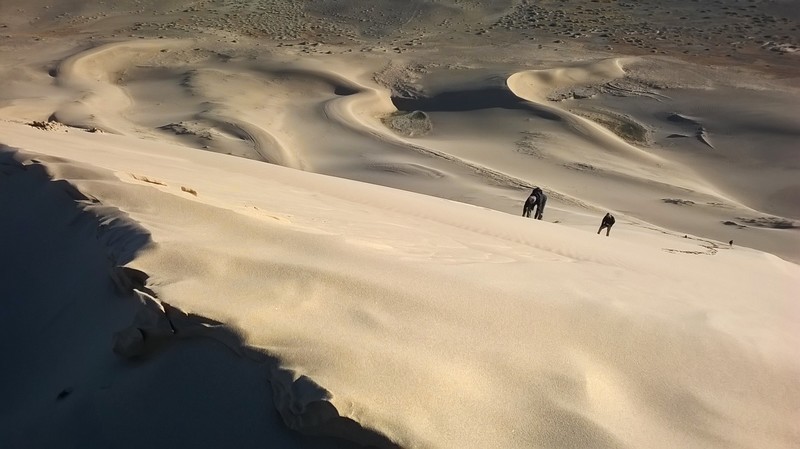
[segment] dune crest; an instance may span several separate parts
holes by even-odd
[[[605,83],[621,78],[625,75],[624,66],[627,58],[611,58],[572,66],[549,69],[541,69],[518,72],[510,76],[507,82],[510,89],[517,95],[530,101],[540,103],[545,101],[547,97],[553,90],[566,88],[577,85]]]
[[[800,281],[800,187],[797,7],[770,0],[635,2],[424,0],[361,2],[334,0],[52,2],[48,0],[2,0],[0,11],[0,317],[3,364],[0,381],[0,446],[32,448],[73,447],[155,448],[270,447],[285,449],[427,448],[787,449],[800,447],[800,354],[796,292]],[[539,220],[522,216],[524,203],[536,186],[549,198]],[[612,228],[597,228],[606,214],[616,217]]]
[[[625,58],[612,58],[569,67],[550,69],[532,70],[514,73],[507,80],[508,88],[516,95],[557,116],[568,124],[570,130],[579,135],[595,148],[613,157],[602,162],[603,168],[620,172],[628,176],[637,176],[653,180],[666,179],[665,174],[670,172],[670,182],[677,186],[712,195],[721,195],[713,186],[686,177],[676,184],[674,174],[687,168],[677,168],[673,162],[657,155],[634,146],[601,124],[548,103],[547,97],[553,90],[588,84],[603,84],[625,76],[623,67]],[[634,168],[630,166],[630,161],[638,161],[638,166]]]
[[[79,192],[72,184],[56,179],[48,170],[62,174],[74,169],[68,161],[46,156],[36,156],[3,147],[0,180],[4,187],[3,200],[18,196],[21,190],[37,192],[37,204],[21,208],[21,214],[35,213],[38,203],[60,206],[48,210],[50,222],[62,223],[59,232],[73,233],[72,238],[86,246],[95,246],[101,253],[86,257],[97,257],[101,265],[106,263],[106,270],[94,274],[99,282],[113,283],[113,287],[92,301],[82,299],[78,305],[67,306],[86,312],[89,307],[106,308],[113,303],[122,308],[130,318],[129,324],[114,331],[106,325],[95,333],[95,338],[108,338],[93,351],[93,357],[107,360],[111,350],[115,356],[130,361],[125,370],[136,371],[139,364],[158,359],[162,353],[185,346],[187,342],[212,340],[219,343],[247,363],[254,363],[262,369],[262,382],[269,383],[272,393],[260,399],[271,405],[290,429],[308,435],[339,438],[359,444],[385,448],[396,447],[380,434],[362,427],[351,419],[342,417],[330,403],[331,395],[307,377],[296,375],[281,366],[278,360],[263,351],[247,345],[239,331],[217,321],[186,312],[158,299],[148,285],[149,274],[123,265],[134,259],[135,254],[152,245],[149,233],[118,210]],[[72,400],[87,393],[69,387],[58,394],[58,400]],[[47,312],[39,306],[22,313],[18,304],[13,314]],[[97,176],[97,171],[81,175],[84,182]],[[5,245],[9,242],[4,238],[4,247],[11,250],[22,249],[22,245]],[[61,276],[78,275],[66,268]],[[89,265],[85,260],[83,265],[75,265],[76,272]],[[45,347],[52,336],[40,337]],[[9,436],[4,425],[0,427],[5,439]],[[8,235],[9,227],[7,222],[3,234]],[[59,382],[54,374],[50,382]],[[91,242],[94,233],[97,237],[96,243]],[[68,336],[73,339],[74,328]],[[73,292],[62,290],[68,295]]]
[[[140,173],[163,184],[99,182],[88,176],[76,184],[97,199],[116,203],[151,232],[154,242],[128,266],[151,276],[145,285],[172,307],[236,328],[247,346],[262,348],[282,361],[275,389],[276,408],[293,428],[314,434],[340,435],[358,423],[367,440],[380,447],[427,445],[438,447],[587,444],[602,447],[670,446],[687,440],[700,447],[769,441],[776,446],[787,446],[787,440],[767,428],[792,429],[793,380],[798,368],[785,362],[797,356],[791,342],[786,290],[800,276],[797,266],[765,254],[721,247],[711,256],[690,254],[704,243],[671,234],[615,229],[627,238],[612,241],[581,230],[546,222],[535,223],[512,215],[420,195],[303,172],[253,161],[152,142],[124,150],[127,136],[66,133],[58,152],[75,164],[91,163],[106,170]],[[743,268],[776,288],[766,291],[759,285],[730,281]],[[21,127],[14,131],[40,142],[52,133]],[[98,157],[97,139],[125,154]],[[220,170],[237,172],[236,189],[216,174]],[[191,186],[199,193],[188,202],[176,186]],[[534,270],[541,281],[532,295],[529,273]],[[252,205],[265,214],[235,212]],[[626,285],[626,289],[609,289],[608,279]],[[752,314],[752,297],[759,297],[759,314]],[[652,283],[669,283],[670,289],[652,290]],[[647,432],[628,433],[630,421]],[[581,283],[570,277],[580,265]],[[269,216],[290,216],[292,221],[276,221]],[[730,403],[747,403],[748,408],[730,408]],[[171,169],[180,158],[181,172]]]

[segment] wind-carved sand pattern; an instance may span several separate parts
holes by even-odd
[[[186,104],[196,106],[187,110],[176,109],[174,114],[188,120],[163,124],[154,128],[172,131],[181,136],[195,136],[195,144],[204,141],[204,148],[217,144],[222,151],[299,169],[302,165],[299,159],[264,128],[254,116],[261,110],[270,107],[277,109],[281,107],[280,103],[257,104],[264,89],[257,75],[253,75],[244,70],[240,72],[226,72],[212,69],[198,70],[193,69],[183,73],[176,71],[177,67],[161,66],[169,63],[169,59],[164,60],[166,53],[173,50],[183,50],[189,43],[174,44],[166,47],[160,42],[150,42],[132,46],[128,44],[113,44],[75,56],[62,65],[58,75],[78,84],[84,71],[85,78],[112,81],[111,69],[122,74],[112,86],[94,86],[99,90],[111,90],[115,87],[130,100],[119,105],[115,113],[117,121],[130,114],[129,110],[143,107],[135,104],[143,98],[137,97],[138,90],[130,85],[145,84],[153,78],[164,83],[173,83],[186,89]],[[235,83],[241,86],[240,94],[218,93],[220,88],[225,88],[228,83]],[[109,71],[104,74],[87,71],[81,67],[105,64]],[[102,57],[127,62],[128,66],[116,66],[94,60]],[[134,64],[136,55],[148,62],[151,66]],[[232,102],[238,102],[252,109],[226,107]],[[76,115],[62,110],[55,113],[58,117]],[[141,124],[130,122],[126,128],[131,132]],[[246,97],[252,98],[250,102],[240,101]],[[79,104],[88,107],[85,101]],[[90,82],[83,82],[84,87]]]
[[[293,168],[308,169],[300,156],[304,150],[319,142],[283,132],[298,116],[311,117],[327,127],[335,123],[358,135],[395,145],[399,150],[408,150],[454,162],[470,172],[484,175],[495,185],[528,188],[530,183],[437,150],[406,142],[380,124],[377,118],[395,110],[386,92],[360,84],[339,74],[311,66],[271,63],[261,65],[237,64],[229,60],[222,65],[215,54],[193,54],[188,48],[192,43],[158,42],[111,44],[76,55],[63,62],[58,71],[59,82],[79,87],[82,100],[68,104],[53,114],[61,120],[82,126],[94,126],[116,133],[134,133],[144,127],[170,132],[201,148],[264,161]],[[138,112],[158,101],[157,97],[149,99],[146,91],[154,82],[172,90],[183,89],[181,105],[172,105],[167,112],[170,116],[158,115],[159,122]],[[124,99],[113,110],[91,111],[91,98],[107,92]],[[170,62],[167,55],[177,60],[207,60],[209,67],[186,70]],[[429,128],[428,121],[419,113],[410,117],[414,130],[409,135],[423,135]],[[431,167],[422,171],[399,168],[397,172],[410,174],[440,171]],[[297,102],[297,88],[301,86],[308,102]],[[423,119],[420,125],[414,124],[418,116]],[[106,72],[99,71],[99,67],[110,67]]]
[[[542,159],[543,158],[547,157],[547,152],[540,143],[548,138],[546,134],[538,132],[523,132],[523,137],[516,142],[516,147],[517,151],[523,154]]]
[[[544,102],[551,91],[591,80],[612,79],[623,76],[622,60],[614,59],[587,64],[582,66],[521,72],[511,75],[508,80],[508,86],[514,94],[547,110],[570,122],[576,132],[583,133],[588,139],[605,143],[604,148],[627,157],[634,157],[645,163],[653,163],[661,159],[626,143],[615,134],[587,120],[563,110],[551,106],[547,106]]]
[[[700,123],[699,119],[683,115],[676,113],[668,115],[667,120],[680,124],[688,125],[694,128],[694,137],[705,145],[713,149],[715,148],[710,142],[707,131],[704,126]],[[687,135],[679,134],[672,134],[667,138],[673,138],[688,137]]]
[[[699,242],[697,245],[703,248],[702,250],[691,250],[671,248],[662,248],[663,251],[670,253],[679,254],[702,255],[708,255],[712,256],[717,254],[719,250],[725,248],[718,243],[711,240],[695,236],[684,234],[683,239],[694,242]],[[644,224],[638,224],[641,226],[652,231],[675,237],[681,237],[678,233],[654,227]]]
[[[646,97],[661,102],[669,99],[669,96],[658,91],[664,86],[655,85],[651,82],[647,82],[624,75],[622,77],[611,81],[605,81],[602,79],[591,79],[579,78],[574,80],[574,84],[560,87],[553,90],[546,96],[548,100],[557,102],[572,99],[579,100],[590,99],[600,94],[607,94],[620,97]]]
[[[549,121],[563,131],[576,136],[605,153],[602,165],[608,172],[621,171],[618,167],[624,165],[627,176],[638,176],[644,179],[652,179],[655,166],[661,169],[670,163],[652,154],[627,143],[624,137],[637,143],[647,139],[647,129],[631,119],[614,118],[615,132],[611,132],[596,123],[542,101],[552,90],[562,88],[569,89],[577,83],[591,82],[598,83],[625,75],[620,60],[606,60],[560,69],[523,72],[511,75],[503,86],[489,86],[461,91],[450,91],[431,96],[408,89],[399,89],[407,95],[392,98],[395,107],[401,111],[423,111],[429,114],[481,110],[496,108],[521,111],[539,120]],[[564,142],[558,151],[546,150],[558,146],[558,139],[546,139],[547,133],[536,131],[522,131],[523,137],[513,144],[518,152],[539,158],[561,160],[563,165],[581,167],[594,166],[586,163],[583,155],[565,153],[563,149],[569,149],[570,144]],[[407,148],[438,156],[471,167],[489,180],[508,179],[503,184],[512,187],[529,187],[533,184],[497,168],[458,156],[450,150],[440,150],[432,140],[400,141]],[[396,136],[387,136],[385,132],[378,130],[375,136],[387,141],[398,141]],[[632,170],[628,161],[631,157],[643,163],[638,170]],[[353,119],[374,129],[364,116]],[[691,188],[704,190],[692,180],[687,180]],[[605,123],[612,123],[610,117]]]
[[[169,53],[180,62],[182,57],[196,62],[197,56],[180,52],[191,44],[187,42],[169,44],[154,42],[111,44],[82,53],[68,59],[59,67],[58,80],[77,90],[79,99],[69,102],[54,113],[60,122],[95,127],[116,133],[133,132],[143,125],[172,132],[179,136],[190,137],[194,143],[206,148],[294,168],[303,168],[303,162],[296,153],[297,142],[284,131],[286,117],[298,108],[295,87],[303,86],[303,95],[319,96],[321,104],[332,97],[356,93],[357,86],[347,80],[320,70],[299,68],[293,69],[278,65],[272,68],[259,68],[231,63],[220,67],[213,54],[207,57],[209,68],[181,70],[181,65],[173,65],[166,54],[175,50],[177,55]],[[159,125],[136,111],[147,107],[136,102],[156,102],[158,98],[145,98],[144,89],[150,88],[153,80],[185,90],[183,108],[173,105],[173,119]],[[111,95],[118,99],[113,109],[92,110],[92,98]],[[136,64],[137,57],[148,65]],[[105,72],[98,71],[99,66],[107,68]],[[133,123],[124,120],[131,116]]]
[[[52,115],[57,120],[70,126],[89,128],[96,128],[100,130],[119,134],[131,131],[131,126],[122,116],[122,112],[133,106],[133,101],[127,93],[116,84],[116,78],[139,59],[147,59],[165,49],[177,49],[189,45],[188,41],[162,41],[158,42],[125,42],[97,47],[67,58],[59,65],[56,74],[56,83],[74,93],[74,97],[64,102]]]
[[[786,0],[691,1],[467,0],[344,1],[212,0],[77,2],[2,0],[0,6],[0,140],[0,239],[4,260],[0,274],[0,339],[8,348],[0,374],[0,442],[11,447],[199,447],[510,449],[579,447],[630,449],[799,448],[800,354],[795,338],[800,233],[797,225],[799,112],[797,10]],[[520,217],[522,203],[535,184],[550,197],[542,221]],[[618,220],[608,236],[596,229],[606,211]]]
[[[149,78],[161,79],[184,92],[185,107],[159,123],[143,121],[133,106],[127,115],[142,125],[169,131],[201,148],[293,167],[339,175],[338,171],[325,168],[316,154],[340,155],[349,159],[351,154],[364,154],[370,141],[376,141],[408,156],[408,150],[423,157],[417,162],[397,163],[377,158],[363,165],[364,169],[395,173],[398,185],[409,185],[403,179],[432,179],[452,183],[464,176],[478,176],[489,186],[517,189],[529,188],[535,183],[509,173],[504,169],[473,161],[419,139],[434,130],[430,111],[470,108],[488,108],[495,104],[505,105],[564,125],[567,130],[606,153],[602,162],[550,150],[558,140],[541,140],[547,133],[529,132],[517,145],[518,151],[560,162],[563,166],[584,171],[615,173],[625,166],[625,176],[650,180],[670,163],[634,146],[649,143],[648,129],[634,120],[610,111],[588,116],[593,121],[538,100],[557,90],[568,91],[578,85],[628,86],[614,90],[614,95],[641,95],[659,99],[667,96],[655,93],[644,82],[626,81],[621,58],[569,67],[511,75],[507,84],[511,91],[502,89],[477,91],[474,97],[465,92],[451,98],[444,96],[410,102],[406,105],[397,99],[392,103],[387,92],[341,73],[308,64],[269,62],[255,64],[223,58],[215,54],[177,53],[178,59],[206,59],[208,67],[185,70],[179,64],[159,69],[159,60],[121,70],[120,83],[135,100],[151,104],[154,100],[142,94]],[[331,154],[320,142],[331,130],[331,124],[341,127],[335,134],[350,133],[363,142],[343,152],[337,149]],[[310,119],[318,123],[318,130],[302,136],[285,132],[298,121]],[[585,202],[563,192],[552,191],[567,204],[585,206]],[[308,102],[296,102],[296,87],[301,85]],[[698,191],[708,189],[687,178],[685,186]],[[628,163],[630,156],[640,161],[639,170],[631,170]],[[385,119],[394,116],[402,122],[390,122],[387,130]],[[444,162],[444,166],[431,161],[431,157]],[[155,56],[170,54],[159,49]],[[518,81],[522,75],[528,77],[524,83]],[[593,210],[603,209],[597,205],[588,207]],[[372,174],[364,180],[376,179]],[[315,160],[311,165],[303,160]],[[352,173],[343,174],[357,179]]]
[[[660,102],[669,99],[669,96],[658,91],[661,86],[626,77],[621,79],[610,81],[598,87],[598,91],[616,96],[631,97],[645,97],[653,99]]]
[[[522,190],[536,184],[508,171],[508,167],[497,167],[441,147],[425,135],[435,131],[435,111],[466,111],[500,107],[518,111],[570,134],[601,152],[586,161],[585,153],[570,149],[571,144],[554,139],[540,139],[550,133],[524,131],[516,149],[570,167],[590,167],[608,173],[625,171],[625,176],[646,179],[658,178],[664,169],[678,170],[675,164],[634,146],[647,139],[647,130],[634,121],[607,111],[592,121],[546,102],[549,93],[582,84],[603,85],[624,78],[623,59],[609,59],[562,68],[521,72],[511,75],[503,86],[417,99],[391,98],[387,90],[354,77],[345,70],[322,68],[317,64],[265,59],[257,62],[230,58],[190,46],[191,42],[165,41],[105,45],[69,58],[58,68],[57,80],[77,89],[81,100],[59,108],[53,115],[80,126],[94,126],[117,133],[169,133],[193,147],[321,173],[360,178],[359,172],[341,171],[342,162],[365,157],[373,161],[360,166],[365,170],[378,167],[397,174],[395,185],[414,188],[411,179],[431,179],[428,173],[449,173],[434,179],[453,185],[453,192],[465,177],[477,177],[488,186]],[[112,108],[92,110],[92,96],[107,93],[122,99]],[[389,169],[392,152],[412,160]],[[685,179],[683,185],[698,191],[709,190],[695,179]],[[178,100],[169,105],[159,105],[162,90]],[[303,121],[309,131],[300,135],[287,131]],[[372,156],[376,143],[383,147],[388,157]],[[157,116],[143,113],[156,105],[161,112]],[[630,160],[638,161],[636,169],[631,169]],[[377,179],[374,175],[366,174],[363,180]],[[559,192],[562,199],[572,197],[564,192]],[[580,201],[567,201],[571,204],[584,204]],[[383,179],[392,185],[392,178]]]
[[[515,73],[509,77],[507,83],[510,90],[516,95],[549,112],[568,124],[571,131],[587,141],[606,156],[604,169],[611,171],[623,171],[616,167],[624,165],[626,176],[639,176],[645,179],[653,179],[654,168],[663,169],[669,167],[670,162],[657,155],[637,147],[626,140],[646,139],[646,133],[643,127],[624,122],[619,118],[615,119],[610,129],[601,125],[610,119],[594,121],[546,103],[549,93],[554,90],[568,88],[577,84],[595,83],[624,77],[623,59],[609,59],[574,66],[552,69],[533,70]],[[693,185],[693,189],[710,191],[709,187],[702,187],[686,179],[687,185]],[[638,170],[631,170],[630,161],[636,161]],[[584,165],[583,161],[575,161]]]
[[[702,239],[698,239],[692,236],[692,239],[702,241],[700,242],[705,242],[698,245],[706,249],[702,250],[682,250],[670,248],[663,248],[664,252],[685,254],[700,255],[716,255],[720,246],[713,242]]]

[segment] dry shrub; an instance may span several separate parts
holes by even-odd
[[[164,186],[168,185],[167,184],[157,180],[152,179],[142,176],[131,174],[132,177],[137,180],[148,183]]]

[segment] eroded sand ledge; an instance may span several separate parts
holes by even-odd
[[[233,366],[249,366],[259,372],[261,382],[271,388],[266,392],[245,375],[229,379],[238,395],[254,396],[251,401],[274,410],[266,415],[279,415],[288,429],[304,434],[338,438],[363,446],[390,448],[396,446],[377,433],[364,429],[356,422],[341,416],[329,401],[331,395],[307,377],[283,368],[275,357],[246,344],[240,330],[230,328],[217,321],[183,311],[159,300],[148,286],[148,274],[125,266],[137,254],[153,244],[147,231],[122,212],[80,192],[65,180],[53,180],[47,166],[63,166],[66,160],[29,154],[2,147],[0,166],[3,206],[15,205],[16,220],[6,220],[2,229],[3,247],[9,257],[19,261],[47,258],[64,261],[68,255],[76,262],[58,267],[39,267],[50,272],[49,281],[38,287],[24,263],[4,273],[4,283],[14,278],[26,292],[5,303],[6,310],[20,322],[20,329],[26,323],[48,322],[48,330],[33,338],[40,351],[39,358],[46,359],[58,340],[66,347],[59,362],[45,373],[38,373],[39,385],[16,392],[8,398],[11,404],[21,405],[25,396],[39,396],[42,401],[90,402],[93,388],[109,389],[124,397],[124,407],[144,406],[151,395],[138,389],[114,386],[115,380],[104,386],[91,367],[75,367],[78,361],[91,357],[93,364],[119,364],[115,378],[124,378],[141,369],[141,364],[155,364],[168,388],[179,388],[163,360],[165,353],[188,350],[186,345],[204,348],[200,355],[188,362],[194,370],[214,370],[212,364],[221,362],[213,340],[240,358]],[[25,425],[14,430],[3,425],[4,441],[36,445],[54,443],[54,435],[34,436]],[[51,225],[26,230],[32,238],[11,243],[11,238],[30,215]],[[263,432],[272,439],[304,441],[265,420],[257,424],[270,430]],[[211,420],[171,421],[179,427],[183,425],[218,427],[210,411],[216,404],[201,407]],[[184,379],[184,387],[197,394],[209,386],[201,377]],[[151,427],[154,417],[136,417],[119,427]],[[124,419],[124,413],[109,409],[110,419]],[[312,442],[307,447],[326,447],[334,443]],[[24,423],[23,415],[19,415],[7,424]],[[78,409],[74,411],[82,419],[94,419]],[[30,244],[37,240],[53,242],[50,246]],[[6,284],[5,291],[12,294],[16,289]],[[160,408],[167,404],[151,403],[150,407]],[[27,382],[6,376],[5,381]],[[81,327],[88,327],[89,333],[83,336]],[[82,441],[87,445],[97,437]],[[129,323],[113,330],[127,319]],[[147,441],[148,437],[139,437],[137,441]],[[38,298],[26,303],[23,298]],[[82,252],[69,254],[79,247]],[[87,337],[94,343],[86,346]],[[70,287],[81,282],[81,288]],[[49,394],[60,388],[56,396]],[[184,445],[195,439],[188,437]],[[85,317],[73,322],[75,316]],[[171,437],[162,433],[158,438]]]

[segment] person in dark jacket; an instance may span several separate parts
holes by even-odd
[[[523,212],[522,216],[529,218],[531,217],[531,212],[533,212],[536,206],[539,202],[541,193],[541,188],[535,187],[529,196],[526,200],[523,208]],[[536,216],[534,213],[534,217]]]
[[[545,205],[547,201],[547,195],[539,188],[539,196],[537,204],[537,209],[534,215],[536,219],[541,220],[543,216],[543,212]]]
[[[615,218],[609,213],[607,213],[603,218],[600,227],[597,232],[597,234],[601,234],[600,233],[604,228],[607,230],[606,235],[609,236],[610,230],[612,226],[613,226],[615,222]]]

